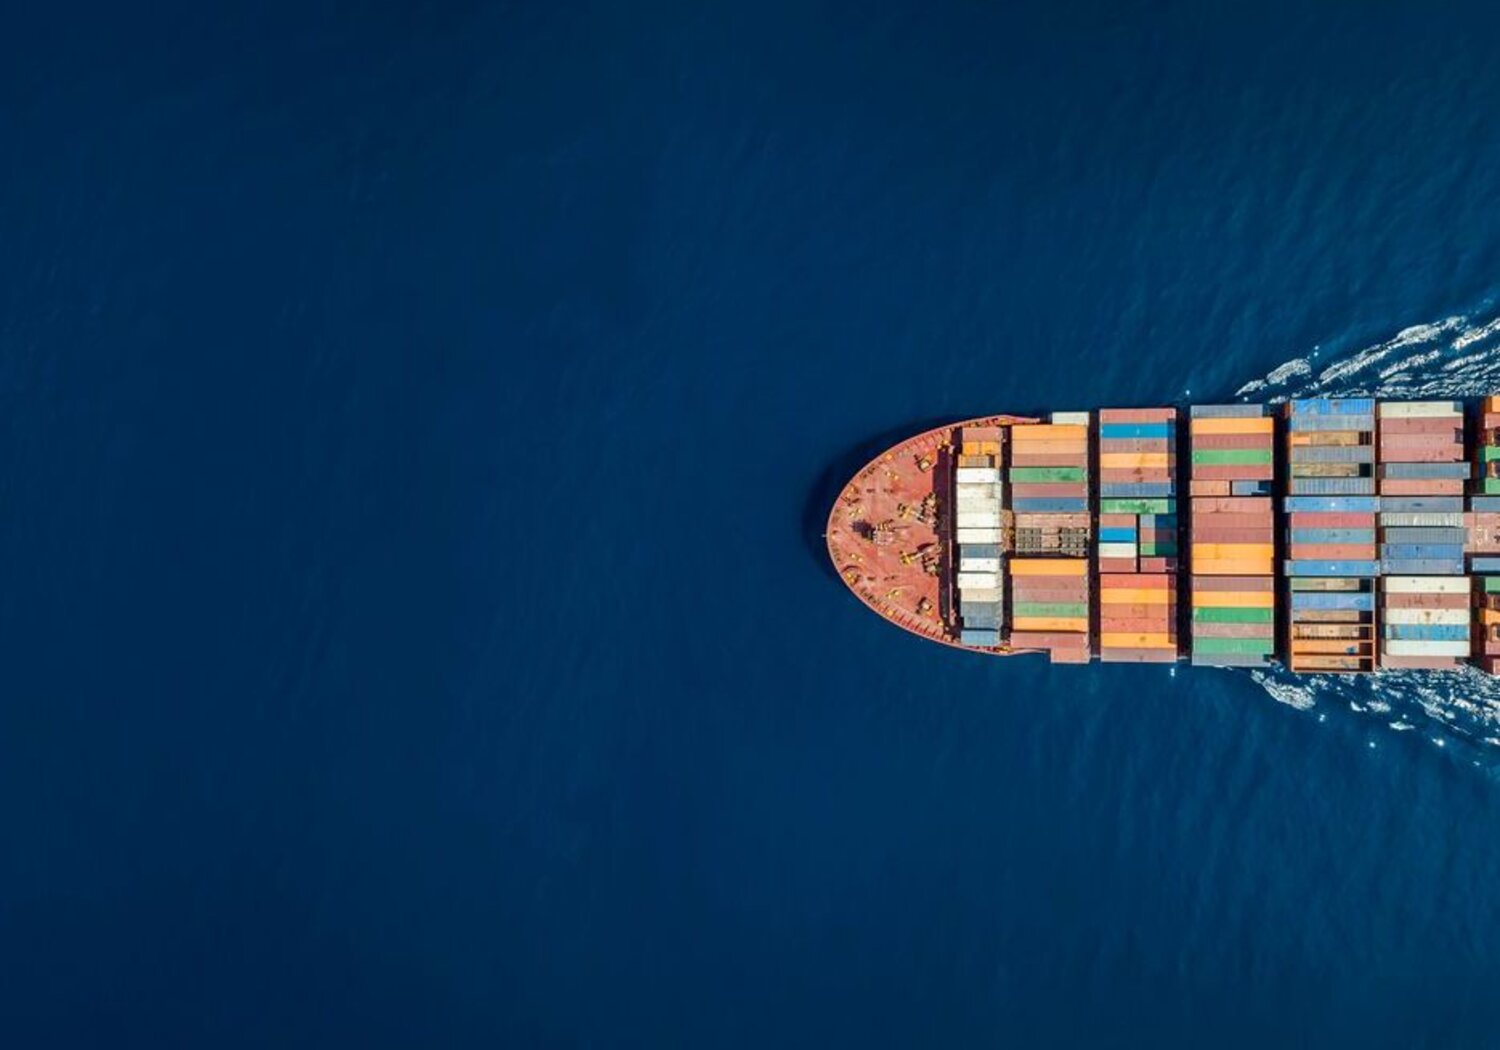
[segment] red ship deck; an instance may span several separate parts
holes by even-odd
[[[991,652],[960,645],[951,593],[951,547],[941,534],[951,503],[950,493],[954,432],[962,426],[999,426],[1037,421],[1032,417],[1001,415],[957,422],[916,435],[881,454],[864,466],[845,486],[829,516],[825,534],[829,555],[846,584],[865,604],[888,621],[930,640],[975,651]],[[928,497],[935,497],[935,513],[923,509]]]

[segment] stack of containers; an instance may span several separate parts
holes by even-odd
[[[1475,594],[1473,655],[1479,666],[1490,674],[1500,674],[1500,397],[1492,396],[1484,399],[1481,408],[1480,427],[1475,446],[1476,473],[1466,521],[1468,550]]]
[[[956,582],[962,644],[991,648],[1000,646],[1004,610],[1003,597],[1002,511],[1003,487],[1001,480],[1003,430],[998,427],[963,427],[960,432],[960,446],[955,475],[955,530],[957,570]]]
[[[1089,413],[1054,413],[1049,424],[1014,425],[1011,429],[1010,495],[1015,527],[1015,556],[1011,561],[1011,649],[1048,649],[1052,662],[1082,663],[1091,659],[1089,639],[1090,603],[1088,573],[1091,525],[1089,498]]]
[[[1382,668],[1446,668],[1460,665],[1470,656],[1471,585],[1464,574],[1465,531],[1462,511],[1465,482],[1471,472],[1464,450],[1464,405],[1458,401],[1386,402],[1379,405],[1380,554],[1383,579],[1380,614]]]
[[[1274,470],[1274,419],[1263,405],[1198,405],[1191,408],[1190,433],[1192,457],[1191,495],[1192,661],[1197,666],[1254,666],[1264,664],[1275,652],[1274,509],[1270,488]]]
[[[1174,662],[1177,657],[1177,623],[1176,410],[1169,408],[1109,409],[1099,411],[1099,446],[1100,512],[1099,525],[1100,655],[1107,662]]]
[[[1375,669],[1375,582],[1380,570],[1375,541],[1376,514],[1379,508],[1374,470],[1375,402],[1371,399],[1312,399],[1291,402],[1288,408],[1288,456],[1290,475],[1287,498],[1289,555],[1284,567],[1289,583],[1291,670],[1299,672],[1363,672]]]

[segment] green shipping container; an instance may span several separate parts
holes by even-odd
[[[1483,583],[1483,588],[1486,593],[1495,593],[1500,592],[1500,576],[1486,576],[1482,577]]]
[[[1010,471],[1010,480],[1014,483],[1082,482],[1086,480],[1086,470],[1082,467],[1013,467]]]
[[[1215,653],[1250,654],[1272,654],[1274,650],[1274,639],[1201,638],[1195,637],[1192,643],[1193,652],[1206,654]]]
[[[1013,615],[1019,617],[1086,617],[1090,613],[1087,603],[1033,603],[1021,602],[1013,604]]]
[[[1192,462],[1197,465],[1211,466],[1268,465],[1273,462],[1273,451],[1269,449],[1206,449],[1192,451]]]
[[[1274,619],[1274,610],[1269,608],[1249,608],[1204,607],[1193,609],[1193,618],[1194,622],[1215,623],[1271,623]]]
[[[1104,498],[1099,501],[1099,512],[1106,514],[1128,514],[1145,515],[1174,513],[1176,502],[1172,499],[1142,499]]]
[[[1500,460],[1500,446],[1488,445],[1490,446],[1482,446],[1480,450],[1481,458],[1482,462],[1488,462],[1496,460]]]
[[[1494,477],[1486,477],[1484,480],[1483,490],[1484,494],[1491,495],[1500,494],[1500,478]]]
[[[1148,542],[1140,544],[1139,554],[1143,557],[1162,556],[1175,556],[1178,552],[1177,546],[1174,542],[1158,541],[1154,543]]]

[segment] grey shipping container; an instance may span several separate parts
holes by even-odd
[[[1256,418],[1266,415],[1266,406],[1258,404],[1234,404],[1232,405],[1193,405],[1190,409],[1190,415],[1194,418]]]
[[[999,645],[999,631],[992,629],[963,629],[960,638],[962,644],[973,646],[994,647]]]
[[[1231,496],[1241,497],[1270,495],[1272,490],[1270,481],[1239,481],[1231,481]]]
[[[1376,538],[1374,529],[1335,528],[1290,529],[1290,543],[1295,544],[1373,544]]]
[[[1294,496],[1311,495],[1373,495],[1376,490],[1376,480],[1371,477],[1339,478],[1294,478],[1289,480],[1289,493]]]
[[[1500,496],[1474,496],[1472,499],[1472,509],[1479,512],[1492,513],[1500,512]]]
[[[1000,624],[1000,610],[991,608],[967,610],[961,614],[964,628],[982,628],[997,629]]]
[[[1396,479],[1466,479],[1470,477],[1472,468],[1470,464],[1461,462],[1453,463],[1414,463],[1388,462],[1381,465],[1382,477]]]
[[[1379,510],[1383,512],[1432,513],[1449,513],[1462,512],[1464,508],[1462,497],[1411,497],[1381,496],[1379,502]]]
[[[1354,446],[1294,446],[1290,451],[1290,461],[1294,463],[1374,463],[1374,447],[1370,445],[1356,445]]]
[[[1256,654],[1216,653],[1204,654],[1194,653],[1191,658],[1191,664],[1195,666],[1218,667],[1256,667],[1263,666],[1267,661],[1267,656]]]
[[[1289,429],[1295,432],[1328,431],[1353,431],[1372,432],[1374,428],[1374,415],[1293,415],[1288,422]]]
[[[1000,558],[1003,550],[999,544],[960,544],[960,557],[985,558]]]
[[[1452,544],[1463,545],[1466,541],[1466,531],[1462,528],[1401,527],[1397,528],[1386,527],[1382,535],[1385,542],[1395,544]]]

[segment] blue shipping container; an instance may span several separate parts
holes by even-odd
[[[1174,513],[1154,514],[1140,515],[1138,519],[1140,526],[1161,529],[1176,529],[1178,524],[1178,516]]]
[[[1290,541],[1295,544],[1373,544],[1375,540],[1375,529],[1346,529],[1333,528],[1329,529],[1290,529]]]
[[[1472,509],[1476,511],[1490,513],[1500,512],[1500,496],[1474,496],[1472,499]]]
[[[1466,641],[1469,637],[1469,625],[1425,624],[1386,624],[1383,628],[1383,637],[1400,640],[1427,641]]]
[[[1099,543],[1123,542],[1127,543],[1136,541],[1137,531],[1131,527],[1104,527],[1099,529]]]
[[[1266,481],[1257,481],[1235,480],[1231,482],[1231,496],[1242,497],[1267,496],[1271,494],[1271,483]]]
[[[1372,497],[1346,496],[1288,496],[1284,501],[1284,509],[1289,513],[1305,512],[1314,513],[1322,512],[1345,513],[1376,513],[1380,508],[1381,502],[1379,498]]]
[[[1286,576],[1321,577],[1372,577],[1379,574],[1380,563],[1375,561],[1285,561],[1284,572]]]
[[[1434,575],[1453,576],[1464,575],[1463,558],[1453,560],[1431,559],[1386,560],[1381,562],[1381,570],[1383,575]]]
[[[960,557],[985,558],[1001,558],[1003,549],[997,544],[960,544],[959,549]]]
[[[1293,415],[1287,424],[1292,432],[1372,432],[1374,428],[1374,417],[1370,415]]]
[[[1171,482],[1142,483],[1100,483],[1099,493],[1102,498],[1162,498],[1172,496],[1175,488]]]
[[[1471,567],[1473,571],[1484,573],[1495,573],[1500,572],[1500,557],[1473,557],[1471,560]]]
[[[1100,423],[1099,435],[1103,439],[1127,439],[1132,440],[1158,438],[1165,439],[1172,438],[1174,431],[1173,424],[1166,422],[1154,423]]]
[[[992,629],[976,629],[962,629],[960,640],[965,645],[987,647],[994,647],[999,645],[999,631]]]
[[[1379,501],[1381,512],[1400,513],[1449,513],[1460,512],[1464,509],[1462,497],[1404,497],[1382,496]]]
[[[1354,398],[1314,398],[1312,399],[1295,399],[1290,402],[1293,415],[1373,415],[1375,411],[1375,400]]]
[[[1291,607],[1295,610],[1340,610],[1374,612],[1375,597],[1374,593],[1352,592],[1293,592],[1291,596]]]
[[[1437,559],[1446,560],[1461,559],[1464,552],[1463,544],[1382,544],[1380,550],[1382,560],[1400,561]]]
[[[1256,418],[1266,415],[1265,406],[1260,404],[1233,404],[1231,405],[1194,405],[1190,407],[1190,415],[1194,418]]]

